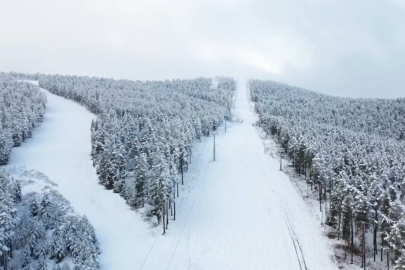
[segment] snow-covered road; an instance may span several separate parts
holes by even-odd
[[[255,119],[246,95],[246,82],[240,80],[234,112],[243,119],[243,123],[230,123],[226,134],[221,126],[217,141],[217,161],[212,162],[212,136],[193,146],[192,164],[185,176],[185,185],[181,187],[180,196],[177,202],[176,221],[170,221],[168,233],[162,237],[160,227],[152,228],[136,212],[131,211],[120,196],[100,186],[90,158],[90,124],[94,116],[84,108],[73,102],[46,92],[48,99],[47,110],[43,124],[34,131],[34,138],[27,140],[22,146],[13,150],[9,167],[22,165],[42,172],[58,185],[57,189],[68,199],[79,214],[85,214],[94,226],[102,248],[101,261],[102,269],[275,269],[323,269],[336,269],[330,258],[331,254],[320,232],[319,225],[309,212],[307,206],[285,174],[279,171],[278,161],[263,153],[263,144],[252,124]]]

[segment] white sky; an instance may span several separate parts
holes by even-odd
[[[392,97],[405,96],[405,0],[332,0],[328,1],[270,0],[153,0],[149,1],[125,0],[0,0],[0,71],[8,71],[71,74],[133,79],[164,79],[222,75],[272,79],[317,91],[334,95],[360,97]]]

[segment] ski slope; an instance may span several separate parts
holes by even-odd
[[[166,235],[161,235],[161,226],[153,227],[142,219],[141,215],[128,207],[120,196],[100,186],[90,158],[90,123],[95,116],[76,103],[46,92],[49,100],[43,124],[34,131],[33,139],[28,139],[21,147],[14,149],[8,167],[22,166],[42,172],[58,185],[56,189],[70,201],[76,212],[87,216],[95,228],[102,250],[101,258],[101,269],[304,269],[336,269],[330,258],[332,254],[320,232],[320,226],[308,210],[306,205],[286,175],[279,171],[278,161],[263,153],[263,144],[252,124],[255,118],[248,101],[245,81],[240,81],[235,106],[234,113],[243,119],[243,123],[228,123],[226,134],[222,126],[216,138],[216,161],[212,160],[213,137],[205,138],[193,146],[192,161],[189,170],[185,175],[185,185],[180,187],[180,195],[176,203],[176,221],[171,220]]]
[[[208,145],[209,151],[204,152],[199,165],[198,187],[194,199],[189,202],[189,213],[184,221],[177,223],[167,236],[159,238],[143,269],[304,269],[318,270],[336,269],[330,258],[332,254],[320,232],[320,226],[310,214],[305,203],[285,174],[279,171],[279,161],[264,154],[263,144],[252,124],[255,122],[255,117],[249,106],[245,81],[239,81],[239,85],[234,113],[243,119],[243,123],[228,124],[227,134],[222,130],[216,139],[217,161],[212,162],[212,146]]]
[[[53,182],[57,184],[55,188],[70,201],[76,213],[87,216],[89,220],[94,227],[102,250],[100,257],[101,263],[101,269],[139,269],[139,259],[136,255],[147,256],[141,252],[153,243],[153,235],[154,231],[150,229],[148,223],[144,222],[137,213],[131,210],[120,196],[110,191],[105,190],[103,186],[99,185],[96,172],[92,165],[91,156],[90,125],[95,116],[79,104],[55,95],[43,89],[47,96],[48,102],[43,123],[33,131],[33,137],[25,141],[21,147],[14,148],[7,167],[25,166],[27,170],[35,170],[44,174]]]

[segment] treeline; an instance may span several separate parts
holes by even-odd
[[[352,252],[356,249],[364,251],[361,245],[363,241],[367,243],[360,232],[363,227],[372,234],[373,251],[377,253],[377,247],[386,247],[391,249],[397,269],[405,268],[405,139],[405,99],[357,99],[333,97],[270,81],[250,80],[249,85],[252,100],[255,104],[255,110],[259,116],[259,124],[267,134],[272,136],[279,143],[281,150],[291,161],[296,172],[304,177],[311,188],[316,185],[320,202],[330,199],[327,211],[327,224],[335,228],[339,237],[343,237]],[[360,243],[357,247],[355,241],[356,237]]]
[[[55,191],[48,191],[40,194],[32,193],[22,196],[20,183],[0,171],[0,266],[4,269],[27,270],[31,269],[42,270],[54,269],[58,270],[81,269],[99,269],[98,257],[100,250],[93,228],[87,218],[75,215],[67,200]]]
[[[25,139],[32,136],[32,131],[36,124],[41,121],[45,112],[46,102],[46,95],[40,92],[39,87],[30,83],[18,81],[15,77],[4,73],[0,73],[0,165],[4,165],[7,164],[13,146],[20,146]]]
[[[98,116],[91,126],[92,158],[99,177],[100,184],[120,194],[134,208],[148,207],[148,213],[167,225],[168,218],[164,218],[170,209],[175,209],[175,199],[179,194],[179,180],[183,184],[183,173],[187,170],[191,157],[191,147],[194,141],[210,135],[230,114],[236,82],[230,78],[218,78],[218,87],[212,88],[212,80],[207,78],[198,78],[193,80],[141,81],[118,80],[72,76],[53,76],[39,75],[39,85],[55,94],[74,100],[84,105]]]

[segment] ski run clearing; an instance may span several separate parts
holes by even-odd
[[[246,82],[240,79],[233,113],[244,121],[240,123],[227,123],[227,132],[221,126],[216,137],[216,161],[213,161],[213,136],[194,144],[189,171],[185,175],[185,185],[180,187],[180,197],[176,199],[176,221],[170,219],[167,234],[162,236],[162,226],[153,226],[144,219],[141,212],[133,211],[120,196],[98,184],[98,178],[91,162],[90,125],[95,116],[83,107],[71,101],[52,94],[45,90],[48,100],[44,122],[34,130],[33,138],[29,139],[20,147],[14,148],[7,168],[23,168],[43,173],[53,182],[57,184],[56,189],[69,200],[76,213],[87,216],[94,227],[102,249],[100,257],[101,269],[280,269],[300,270],[337,269],[331,259],[333,254],[321,232],[321,226],[284,172],[279,171],[279,161],[264,153],[263,144],[254,126],[255,116],[248,100]]]

